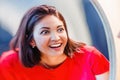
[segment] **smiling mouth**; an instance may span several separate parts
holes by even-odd
[[[58,43],[60,44],[55,44],[48,46],[51,48],[56,48],[61,47],[62,43]]]

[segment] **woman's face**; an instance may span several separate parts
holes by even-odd
[[[64,49],[66,45],[67,41],[68,37],[67,39],[67,34],[64,26],[62,21],[60,20],[56,17],[52,15],[49,15],[45,17],[41,20],[35,25],[33,33],[34,41],[33,41],[34,43],[40,51],[43,57],[44,56],[55,56],[59,55],[64,54]]]

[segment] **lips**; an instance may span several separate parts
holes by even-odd
[[[60,43],[58,44],[53,44],[48,47],[52,48],[56,48],[61,47],[62,44]]]

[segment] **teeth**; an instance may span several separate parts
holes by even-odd
[[[62,44],[53,44],[55,45],[51,45],[50,47],[58,47]]]

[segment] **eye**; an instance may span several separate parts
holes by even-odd
[[[50,31],[46,30],[44,30],[39,33],[42,35],[46,35],[50,33]]]
[[[59,28],[57,31],[60,33],[64,31],[64,28]]]

